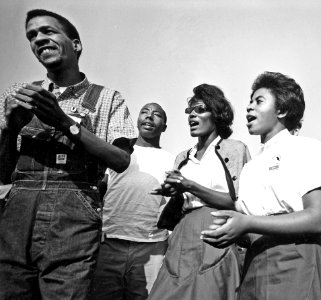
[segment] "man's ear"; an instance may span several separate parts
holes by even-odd
[[[168,125],[164,124],[162,132],[165,132],[167,128],[167,126]]]
[[[82,48],[82,45],[80,41],[81,40],[75,39],[73,41],[73,46],[74,50],[78,53],[81,52]]]

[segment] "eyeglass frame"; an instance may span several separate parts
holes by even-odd
[[[201,114],[206,112],[210,112],[210,109],[204,104],[198,104],[200,105],[191,106],[186,108],[185,110],[185,114],[190,114],[194,111],[197,114]]]

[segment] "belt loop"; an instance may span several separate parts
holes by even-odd
[[[101,239],[101,243],[103,243],[105,239],[105,232],[102,232]]]

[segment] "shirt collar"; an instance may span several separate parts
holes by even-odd
[[[87,89],[88,88],[90,84],[85,74],[81,73],[84,78],[82,81],[74,85],[68,86],[64,92],[71,92],[77,97],[81,96]],[[51,91],[60,87],[53,82],[47,77],[46,78],[41,86],[47,90]]]
[[[203,156],[204,157],[210,150],[211,152],[211,149],[215,147],[221,139],[220,135],[219,137],[218,135],[210,144],[207,148]],[[191,160],[198,160],[195,157],[195,155],[197,151],[197,145],[199,144],[196,144],[192,149],[189,156]]]
[[[264,144],[261,144],[261,148],[262,152],[270,148],[274,145],[279,143],[280,141],[284,141],[283,140],[291,135],[289,131],[287,129],[283,129]]]

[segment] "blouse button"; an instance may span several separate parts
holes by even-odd
[[[224,161],[227,163],[229,160],[229,158],[225,158]]]
[[[233,176],[232,179],[234,181],[238,178],[235,176]]]
[[[220,146],[218,145],[215,146],[216,149],[220,149]]]

